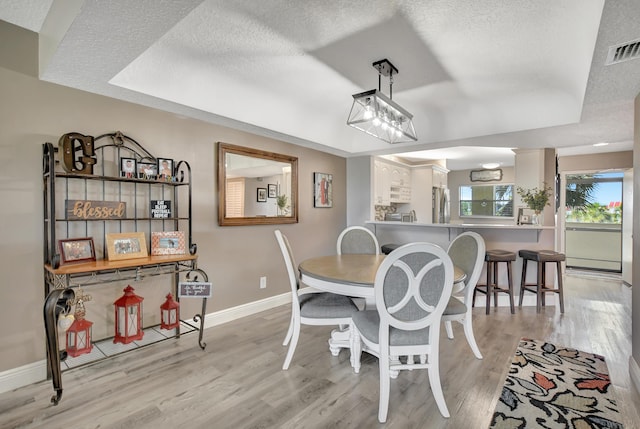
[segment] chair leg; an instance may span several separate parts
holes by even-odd
[[[515,314],[514,303],[514,293],[513,286],[512,269],[512,265],[511,261],[507,261],[508,288],[510,303],[511,314]]]
[[[526,272],[528,263],[528,259],[524,259],[523,258],[521,279],[520,288],[519,307],[521,307],[522,306],[525,289],[526,276]]]
[[[450,339],[454,339],[453,331],[452,328],[452,324],[450,320],[447,320],[443,323],[445,323],[445,329],[447,334],[447,338]]]
[[[435,347],[434,351],[429,354],[429,359],[430,365],[428,370],[429,376],[429,380],[432,392],[433,395],[439,410],[443,417],[449,418],[450,416],[443,393],[440,379],[439,368],[439,348]]]
[[[492,287],[491,282],[491,272],[492,264],[491,262],[487,262],[487,266],[486,268],[487,272],[486,285],[486,314],[489,315],[491,307],[490,308],[491,291]]]
[[[477,359],[484,359],[477,345],[474,335],[473,330],[471,313],[468,311],[463,322],[464,332],[468,343]]]
[[[561,267],[561,262],[557,261],[557,269],[558,287],[557,285],[559,298],[560,306],[561,313],[564,313],[564,308],[563,287],[563,283]]]
[[[299,338],[300,330],[300,325],[299,321],[294,321],[293,326],[292,335],[290,340],[289,347],[282,369],[287,370],[288,369],[294,354],[297,343]]]
[[[536,293],[537,297],[536,302],[536,309],[537,313],[540,313],[543,296],[542,290],[543,284],[543,271],[544,264],[540,262],[537,262],[537,280]]]
[[[498,271],[499,263],[497,262],[493,262],[493,281],[492,288],[494,296],[494,307],[498,308]]]
[[[387,418],[389,402],[390,390],[389,357],[387,353],[381,352],[379,359],[379,375],[380,381],[379,404],[379,409],[378,418],[380,423],[385,423]]]
[[[286,336],[282,344],[283,346],[287,346],[288,345],[292,335],[294,322],[294,317],[292,314],[290,321],[290,322]]]
[[[353,369],[356,374],[360,372],[361,362],[362,344],[359,333],[353,324],[351,325],[350,348],[350,357],[351,365]]]

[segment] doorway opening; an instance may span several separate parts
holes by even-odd
[[[572,269],[616,273],[622,273],[622,230],[623,218],[622,214],[623,196],[623,172],[594,172],[596,173],[566,174],[565,200],[566,204],[565,217],[565,243],[566,265],[568,269]]]

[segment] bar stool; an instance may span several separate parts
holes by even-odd
[[[545,305],[545,294],[550,292],[559,294],[560,312],[564,314],[563,284],[561,266],[561,262],[565,260],[565,254],[549,250],[519,250],[519,256],[523,258],[523,265],[520,289],[519,306],[522,306],[523,298],[525,290],[537,294],[537,312],[540,312],[541,306]],[[558,285],[556,289],[548,288],[546,284],[546,263],[556,263],[557,267],[557,273]],[[537,276],[535,284],[526,284],[526,274],[527,266],[529,261],[537,262]]]
[[[499,249],[494,249],[485,251],[486,273],[486,284],[482,285],[476,285],[473,302],[475,303],[475,291],[486,294],[486,314],[490,314],[490,300],[492,292],[494,296],[494,304],[497,308],[498,294],[500,292],[509,294],[511,314],[515,314],[514,303],[514,298],[512,272],[512,262],[516,260],[516,253]],[[508,284],[506,288],[498,286],[498,267],[500,262],[506,263],[508,280]]]
[[[381,252],[386,255],[390,254],[391,252],[401,246],[401,244],[385,244],[381,246]]]

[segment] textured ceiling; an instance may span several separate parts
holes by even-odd
[[[159,3],[155,0],[0,1],[0,19],[28,28],[56,41],[41,56],[41,79],[154,107],[346,156],[376,153],[387,154],[459,147],[478,147],[473,151],[461,149],[461,156],[449,154],[449,169],[474,168],[496,156],[496,150],[482,151],[480,147],[501,148],[558,147],[572,154],[592,151],[592,144],[602,141],[615,142],[608,150],[630,150],[633,137],[633,99],[640,91],[640,60],[604,67],[608,46],[640,37],[640,30],[633,18],[640,15],[640,2],[636,0],[537,0],[416,1],[354,0],[347,2],[335,0],[296,1],[292,0],[177,0]],[[389,145],[345,125],[354,93],[378,87],[377,73],[370,63],[386,57],[400,70],[393,85],[393,100],[412,112],[419,142]],[[382,91],[388,94],[388,81],[383,78]],[[436,159],[442,151],[421,156]]]

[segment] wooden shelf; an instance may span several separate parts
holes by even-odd
[[[45,264],[45,269],[55,275],[85,274],[89,274],[93,272],[108,271],[165,264],[197,260],[197,255],[183,254],[181,255],[173,255],[151,256],[140,258],[113,261],[105,260],[101,260],[83,263],[71,264],[63,265],[55,269],[49,264]]]

